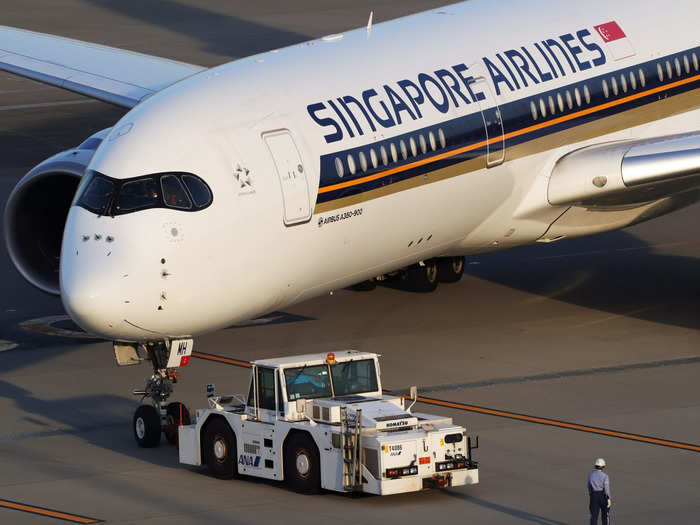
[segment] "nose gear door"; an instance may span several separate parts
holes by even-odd
[[[288,226],[309,221],[311,214],[311,207],[306,169],[298,149],[289,131],[284,129],[263,134],[263,138],[272,157],[281,187],[284,206],[284,224]]]

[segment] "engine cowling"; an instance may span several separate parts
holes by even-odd
[[[9,256],[18,271],[29,283],[49,294],[60,295],[59,272],[61,247],[65,223],[69,209],[80,181],[97,148],[111,128],[107,128],[91,136],[76,148],[59,153],[47,159],[25,175],[14,188],[9,197],[4,211],[4,235]]]

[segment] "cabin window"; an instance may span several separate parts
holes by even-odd
[[[557,93],[557,104],[560,112],[564,112],[564,102],[561,93]]]
[[[375,170],[378,166],[378,158],[374,148],[370,148],[370,161],[372,165],[372,166]]]
[[[571,94],[569,90],[566,90],[565,94],[567,103],[567,106],[569,110],[573,109],[573,100]]]
[[[530,108],[533,120],[537,121],[536,120],[538,119],[538,115],[537,108],[534,102],[535,101],[530,101]]]
[[[380,148],[380,154],[382,162],[382,163],[385,167],[388,163],[388,154],[386,148],[382,145]]]
[[[394,163],[398,162],[398,154],[397,149],[394,143],[392,143],[394,142],[390,143],[390,151],[392,160]]]
[[[404,161],[408,158],[408,152],[406,144],[404,140],[400,140],[400,145],[401,155]]]
[[[356,164],[354,158],[352,154],[348,154],[347,157],[347,162],[349,171],[351,175],[355,175],[357,170]]]
[[[671,79],[673,75],[672,72],[672,68],[671,64],[669,60],[666,60],[665,63],[667,76],[669,80]]]
[[[420,149],[422,154],[426,154],[427,152],[427,145],[426,140],[423,134],[419,134],[419,141]]]
[[[549,107],[550,115],[554,115],[556,112],[556,110],[554,100],[552,97],[553,96],[548,96],[548,103]]]
[[[676,73],[677,76],[681,76],[681,65],[679,60],[677,56],[674,60],[674,64]]]
[[[415,140],[414,137],[410,137],[409,140],[411,155],[415,157],[416,156],[418,151],[417,149],[417,145]]]
[[[688,74],[690,73],[690,63],[688,58],[687,55],[684,55],[683,58],[683,64],[685,73]]]
[[[442,128],[438,128],[438,137],[441,148],[445,149],[446,145],[446,138]]]
[[[640,68],[638,71],[640,84],[642,88],[644,88],[646,83],[645,74],[643,70],[643,69]]]
[[[588,87],[586,86],[588,85],[584,85],[583,89],[584,93],[584,97],[587,104],[590,104],[591,98],[590,92]]]
[[[344,175],[344,168],[342,160],[336,156],[335,161],[335,166],[338,177],[342,178]]]
[[[693,51],[692,56],[693,66],[696,71],[698,71],[700,68],[700,64],[696,53],[694,52]]]
[[[660,63],[657,63],[657,71],[658,77],[660,82],[663,82],[664,78],[663,68],[662,67]]]
[[[433,131],[429,131],[428,137],[430,145],[432,151],[435,151],[437,148],[436,139]]]
[[[609,98],[609,89],[608,84],[606,79],[603,79],[602,82],[602,87],[604,96],[606,99]]]
[[[368,167],[367,160],[365,153],[361,150],[358,154],[359,161],[361,170],[366,173]]]
[[[618,85],[616,77],[611,77],[611,83],[613,95],[616,96],[618,95]]]
[[[630,71],[629,73],[629,77],[630,85],[632,90],[636,90],[637,88],[636,76],[635,76],[634,72]]]
[[[626,76],[623,74],[621,74],[620,77],[620,84],[623,92],[626,93],[627,91],[627,83]]]
[[[540,114],[542,118],[545,118],[546,116],[546,108],[544,100],[541,97],[539,100],[539,104]]]
[[[574,90],[574,94],[576,102],[577,107],[581,107],[581,95],[578,87],[577,86]]]

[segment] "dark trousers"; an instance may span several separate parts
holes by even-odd
[[[597,525],[599,512],[601,513],[602,525],[608,525],[608,516],[607,497],[604,491],[595,491],[590,493],[590,497],[589,508],[591,516],[590,521],[590,525]]]

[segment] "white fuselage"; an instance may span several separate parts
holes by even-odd
[[[587,144],[676,133],[698,128],[697,80],[697,2],[684,1],[650,15],[630,1],[572,4],[550,1],[534,3],[473,1],[231,62],[186,79],[137,105],[115,127],[96,152],[89,169],[120,180],[155,173],[188,171],[204,179],[213,193],[212,205],[194,213],[158,207],[122,215],[100,217],[76,205],[71,208],[65,230],[61,260],[61,294],[68,312],[86,330],[114,340],[138,341],[195,335],[213,330],[433,257],[468,254],[532,243],[541,238],[567,209],[547,202],[548,176],[557,158]],[[680,53],[680,71],[671,57],[671,80],[688,79],[669,96],[659,86],[657,98],[640,105],[604,107],[602,78],[606,76],[610,101],[652,88],[652,60]],[[608,221],[568,233],[582,235],[626,225],[613,213]],[[594,29],[615,20],[626,36],[606,42],[604,30]],[[468,76],[484,78],[470,95]],[[499,118],[503,120],[504,148],[499,135]],[[472,139],[461,134],[472,131],[485,137]],[[636,69],[647,63],[643,81]],[[406,160],[401,154],[401,139],[408,149]],[[482,128],[466,129],[477,120]]]

